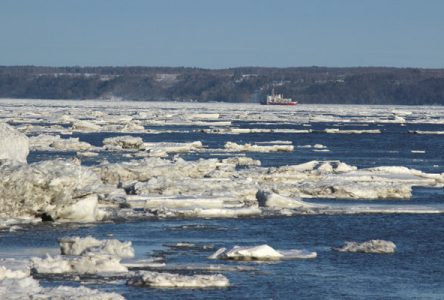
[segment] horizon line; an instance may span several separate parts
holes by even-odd
[[[48,68],[163,68],[167,69],[168,68],[173,69],[177,68],[190,69],[213,70],[224,70],[249,68],[272,69],[291,69],[304,68],[347,69],[357,69],[361,68],[374,69],[410,69],[433,70],[440,70],[444,69],[444,67],[427,67],[403,66],[378,65],[334,66],[316,65],[284,66],[259,66],[261,65],[251,66],[246,65],[244,66],[233,66],[220,68],[218,67],[210,68],[206,67],[190,66],[184,66],[176,65],[178,66],[152,65],[56,65],[44,65],[22,64],[15,64],[7,65],[0,64],[0,68],[17,67],[25,67]]]

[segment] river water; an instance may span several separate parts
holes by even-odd
[[[38,278],[43,286],[71,285],[76,286],[80,284],[106,291],[114,291],[130,299],[444,299],[444,219],[442,215],[410,214],[375,215],[331,215],[233,219],[140,220],[128,222],[111,222],[102,224],[62,225],[43,224],[14,232],[0,231],[0,256],[22,258],[58,253],[57,240],[64,236],[82,236],[91,235],[97,238],[115,238],[133,242],[137,259],[160,258],[171,266],[193,265],[203,267],[216,263],[220,264],[253,267],[247,270],[221,272],[229,278],[231,287],[221,289],[156,289],[128,287],[123,279],[107,280],[92,278],[74,280],[62,276]],[[326,123],[311,123],[311,129],[339,128],[344,129],[380,129],[381,134],[280,133],[264,133],[231,135],[194,132],[198,127],[173,126],[175,133],[150,134],[134,134],[143,137],[145,142],[171,141],[182,142],[201,140],[210,148],[221,148],[226,141],[241,143],[280,140],[292,141],[296,151],[288,153],[252,153],[246,155],[261,160],[263,166],[276,166],[301,163],[311,160],[340,160],[359,167],[390,166],[404,166],[432,173],[444,173],[444,137],[437,135],[408,133],[413,130],[444,131],[444,124],[394,124]],[[216,262],[206,258],[220,247],[239,245],[251,246],[265,243],[276,249],[305,249],[318,252],[318,258],[307,260],[289,260],[265,263],[249,262]],[[388,255],[341,253],[331,250],[347,241],[365,241],[372,239],[392,240],[397,246],[397,253]],[[444,200],[443,188],[415,188],[412,200],[388,200],[376,202],[385,205],[424,204],[441,207]],[[271,123],[239,122],[232,125],[242,128],[274,128],[307,129],[302,125]],[[104,137],[118,135],[118,133],[79,133],[72,135],[99,147]],[[33,152],[29,157],[30,162],[57,157],[69,157],[75,153],[57,153]],[[185,159],[221,157],[226,154],[205,152],[182,155]],[[316,203],[354,203],[349,200],[311,199]],[[195,247],[185,248],[168,247],[179,242],[193,243]],[[317,151],[305,145],[324,144],[329,151]],[[109,161],[126,159],[117,156],[108,156]],[[83,161],[89,165],[96,163],[95,159]],[[178,271],[187,274],[194,272]]]

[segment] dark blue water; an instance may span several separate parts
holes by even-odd
[[[269,218],[230,220],[178,220],[104,224],[76,229],[61,226],[52,228],[42,226],[31,231],[1,234],[0,245],[3,253],[18,251],[24,248],[38,248],[55,247],[58,238],[67,235],[92,235],[99,238],[107,238],[109,233],[120,239],[133,241],[139,259],[162,254],[168,264],[187,263],[216,263],[206,258],[214,251],[171,249],[163,245],[184,242],[214,244],[215,248],[224,246],[268,244],[278,249],[304,248],[318,252],[318,258],[310,260],[294,260],[272,263],[228,263],[232,265],[244,265],[256,267],[256,271],[240,272],[224,272],[233,285],[227,289],[169,290],[128,287],[122,282],[111,284],[100,284],[90,281],[90,287],[122,293],[129,299],[210,299],[252,299],[401,299],[442,299],[444,292],[444,239],[443,217],[439,215],[360,215],[354,216],[302,216],[287,218]],[[330,250],[348,240],[365,240],[369,239],[386,239],[394,241],[398,247],[397,254],[387,255],[341,253]],[[42,279],[42,283],[49,286],[75,283]]]
[[[68,235],[92,235],[97,238],[108,238],[111,233],[117,239],[133,241],[138,258],[163,257],[168,265],[196,263],[203,264],[223,263],[230,265],[254,266],[257,270],[242,272],[223,272],[233,285],[225,289],[211,289],[183,290],[138,288],[126,286],[123,280],[112,283],[98,283],[94,280],[83,279],[91,287],[120,293],[130,299],[444,299],[444,216],[440,215],[393,215],[304,216],[226,220],[155,220],[74,227],[66,225],[60,226],[40,225],[28,231],[0,232],[0,247],[2,256],[15,255],[25,251],[29,254],[39,249],[56,248],[58,238]],[[175,126],[175,130],[184,131],[172,134],[139,134],[147,142],[188,142],[200,140],[209,148],[222,148],[226,141],[241,143],[280,140],[291,140],[297,149],[291,153],[250,153],[246,155],[261,160],[263,166],[276,166],[301,163],[311,160],[340,160],[359,167],[369,167],[385,165],[398,165],[435,173],[444,172],[444,137],[437,135],[417,135],[409,133],[410,130],[444,130],[444,125],[410,124],[403,126],[396,124],[377,125],[317,123],[305,128],[302,124],[266,124],[239,122],[235,126],[247,128],[281,128],[321,130],[327,128],[354,129],[380,129],[382,134],[269,134],[214,135],[191,131],[197,128]],[[305,249],[318,252],[318,258],[310,260],[293,260],[271,263],[251,263],[219,262],[206,259],[217,247],[230,247],[234,245],[256,245],[264,243],[278,249]],[[330,250],[346,241],[364,241],[371,239],[386,239],[397,243],[397,254],[387,255],[340,253]],[[444,203],[444,189],[414,188],[414,198],[408,203],[423,204]],[[100,147],[103,139],[116,133],[74,134],[74,136]],[[179,242],[190,242],[198,245],[213,244],[215,249],[174,249],[166,246]],[[75,282],[42,278],[41,283],[48,286],[63,284],[79,285]],[[309,148],[297,148],[303,145],[324,144],[330,152],[316,152]],[[31,162],[52,157],[54,153],[34,152],[30,157]],[[197,159],[203,157],[219,157],[203,153],[181,155],[187,159]],[[109,161],[118,161],[123,159],[120,154],[104,155]],[[84,159],[83,164],[97,164],[95,159]],[[71,157],[76,153],[56,153],[62,157]],[[425,153],[412,153],[411,150],[425,150]],[[326,201],[321,199],[313,199],[318,202]]]

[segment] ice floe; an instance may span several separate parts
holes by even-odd
[[[60,274],[65,273],[86,274],[109,273],[123,273],[128,272],[127,267],[121,264],[121,258],[116,256],[99,253],[87,253],[78,257],[71,257],[57,256],[53,257],[49,255],[45,258],[39,258],[37,257],[32,259],[32,267],[37,273],[48,274]]]
[[[335,248],[336,251],[343,252],[366,253],[372,253],[381,254],[394,253],[396,250],[396,245],[392,241],[380,240],[370,240],[365,242],[359,243],[361,242],[346,242],[343,246],[339,248]]]
[[[123,149],[139,149],[143,145],[143,141],[141,137],[137,137],[125,135],[126,136],[119,136],[107,138],[106,137],[103,141],[104,146],[108,149],[114,149],[118,150]]]
[[[99,131],[101,130],[101,126],[94,123],[95,122],[84,120],[75,120],[74,122],[73,120],[72,127],[73,131],[90,132],[94,132]]]
[[[155,288],[219,288],[228,287],[230,284],[228,278],[220,274],[212,275],[183,275],[171,273],[161,272],[153,272],[141,271],[138,276],[129,280],[128,283],[130,285],[139,286],[143,286]]]
[[[25,266],[10,268],[10,262],[0,261],[0,298],[3,299],[70,299],[111,300],[121,300],[125,298],[116,293],[108,293],[88,288],[82,286],[78,287],[62,286],[51,288],[46,288],[40,285],[38,281],[31,276],[29,268]]]
[[[239,260],[248,261],[268,261],[272,260],[293,259],[308,259],[317,257],[317,252],[310,252],[303,250],[276,250],[265,244],[260,246],[246,247],[234,246],[232,249],[228,250],[225,248],[221,248],[209,257],[211,259]]]
[[[37,136],[32,136],[29,138],[30,146],[31,150],[48,151],[85,151],[90,150],[94,147],[89,143],[80,141],[79,138],[65,138],[67,139],[62,138],[58,135],[41,134]]]
[[[121,242],[114,239],[98,240],[90,236],[84,238],[74,237],[62,238],[59,242],[62,256],[57,256],[53,257],[49,255],[45,258],[36,257],[32,259],[32,267],[37,273],[50,274],[72,273],[79,274],[116,273],[123,273],[128,272],[127,267],[121,263],[121,258],[130,258],[134,257],[134,250],[130,242]]]
[[[229,142],[225,143],[224,147],[227,151],[238,152],[290,152],[294,150],[294,148],[292,145],[280,144],[269,145],[267,146],[261,145],[243,144],[243,145],[232,142]]]
[[[61,249],[61,254],[64,255],[77,255],[75,256],[83,255],[89,252],[96,253],[101,253],[113,255],[123,258],[130,258],[134,257],[134,250],[130,242],[121,242],[115,239],[98,240],[90,236],[84,238],[78,237],[66,237],[59,240],[59,244]]]

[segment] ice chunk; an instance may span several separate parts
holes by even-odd
[[[59,240],[59,243],[62,255],[74,255],[78,256],[84,254],[86,250],[91,248],[101,246],[102,242],[90,236],[84,238],[78,237],[66,237]]]
[[[16,163],[9,161],[1,161],[0,166],[0,216],[15,217],[37,216],[45,214],[55,219],[70,221],[91,222],[99,219],[97,208],[97,197],[93,192],[103,185],[97,175],[71,161],[52,160],[28,165]]]
[[[217,259],[240,260],[278,260],[283,258],[283,255],[274,249],[267,245],[259,245],[261,246],[249,247],[244,247],[236,246],[230,250],[223,248],[219,249],[216,253],[209,257],[212,259]]]
[[[26,163],[26,160],[29,153],[29,141],[27,136],[18,131],[9,125],[5,123],[0,123],[0,159],[8,159],[16,161],[23,163]]]
[[[222,160],[222,163],[238,165],[239,166],[259,166],[261,165],[261,161],[253,159],[249,157],[241,157],[238,156],[234,157],[230,157]]]
[[[30,140],[30,146],[32,150],[49,151],[57,150],[58,151],[84,151],[92,149],[92,145],[86,142],[82,142],[77,138],[73,138],[63,139],[58,135],[39,134],[41,135],[30,137],[29,142]]]
[[[321,144],[316,144],[312,146],[314,147],[312,148],[317,149],[326,149],[327,147]]]
[[[75,120],[72,125],[72,129],[78,131],[92,132],[99,131],[101,128],[101,126],[94,123],[90,121],[84,120]]]
[[[128,283],[129,285],[140,286],[144,286],[156,288],[220,288],[229,286],[229,280],[224,276],[220,274],[212,275],[190,275],[192,276],[169,273],[150,272],[144,271],[139,273],[139,276],[129,280]]]
[[[362,243],[356,242],[346,242],[343,246],[339,248],[334,249],[340,252],[369,253],[383,254],[390,253],[394,253],[396,250],[396,246],[393,242],[384,240],[370,240]]]
[[[232,142],[226,142],[224,147],[227,151],[238,152],[290,152],[294,150],[294,147],[291,145],[286,145],[278,144],[266,146],[261,145],[243,144],[239,144]]]
[[[50,212],[52,218],[62,222],[93,222],[97,221],[101,219],[100,214],[98,214],[97,209],[98,202],[97,195],[87,195],[87,196],[79,198],[78,197],[74,203],[61,204],[56,206],[54,210]]]
[[[189,114],[185,116],[185,118],[190,119],[202,119],[206,120],[219,119],[220,115],[221,114],[215,113],[196,113],[194,114]]]
[[[59,243],[61,250],[62,255],[82,255],[89,252],[96,252],[113,255],[123,258],[129,258],[134,257],[134,250],[130,242],[121,242],[115,239],[107,240],[98,240],[90,236],[84,238],[76,237],[69,237],[60,239]]]
[[[143,142],[142,138],[141,137],[137,137],[126,135],[124,136],[119,136],[107,138],[106,137],[103,141],[105,148],[112,149],[138,149],[142,146]]]
[[[236,218],[257,216],[261,214],[261,209],[257,207],[251,206],[252,207],[230,208],[207,208],[209,209],[199,208],[178,210],[170,209],[163,209],[151,210],[156,216],[164,218],[175,218],[179,217],[186,218]]]
[[[158,143],[144,143],[142,147],[145,150],[150,152],[151,153],[161,152],[168,153],[182,153],[186,152],[197,151],[203,149],[203,145],[202,142],[198,141],[193,141],[195,142],[185,143],[170,143],[166,142]]]
[[[303,259],[308,258],[313,258],[317,257],[316,252],[309,252],[302,250],[286,250],[278,251],[267,245],[262,245],[251,247],[244,247],[236,246],[229,250],[222,248],[218,250],[212,255],[208,258],[213,259],[240,260],[244,260],[249,261],[251,260],[264,261],[301,258]]]
[[[444,135],[444,131],[426,131],[420,130],[416,130],[414,131],[409,131],[409,133],[415,134],[432,135]]]
[[[98,300],[124,300],[125,298],[117,293],[103,292],[81,286],[79,287],[60,286],[53,288],[46,288],[41,294],[37,295],[30,295],[31,299],[52,299],[75,300],[79,299]]]
[[[257,194],[258,201],[261,206],[269,207],[286,208],[292,208],[309,207],[312,206],[304,202],[300,199],[291,199],[272,192],[266,191],[259,191]]]
[[[72,258],[67,258],[60,256],[52,257],[48,255],[45,259],[37,258],[33,258],[32,261],[34,270],[38,273],[51,274],[69,273],[86,274],[109,273],[115,273],[128,272],[128,268],[120,263],[120,258],[116,256],[96,253],[87,253],[86,255]]]
[[[75,287],[61,286],[53,288],[45,288],[40,286],[39,282],[31,277],[28,267],[16,270],[0,265],[0,299],[67,299],[71,300],[78,299],[103,300],[123,300],[123,297],[115,293],[106,293],[84,287]],[[1,261],[0,264],[4,264]]]
[[[380,134],[381,132],[382,131],[378,129],[368,130],[343,130],[335,128],[328,128],[324,130],[325,133],[334,134]]]
[[[285,257],[282,259],[309,259],[316,258],[318,253],[305,250],[293,249],[289,250],[278,250],[280,254],[281,254]]]

